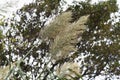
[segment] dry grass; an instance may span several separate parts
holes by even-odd
[[[50,52],[53,54],[53,58],[57,60],[58,59],[62,59],[60,58],[67,57],[68,56],[70,52],[74,52],[78,49],[75,47],[76,43],[78,43],[78,38],[82,36],[78,36],[80,35],[86,30],[86,26],[84,24],[87,22],[88,16],[82,16],[78,21],[73,23],[73,24],[66,26],[63,31],[60,32],[56,37],[55,39],[54,37],[54,42],[52,44],[50,48]]]
[[[66,26],[70,25],[70,23],[69,23],[71,19],[72,13],[70,12],[65,12],[67,13],[62,13],[62,14],[57,16],[55,19],[54,21],[53,19],[53,23],[52,21],[47,27],[46,25],[46,29],[45,27],[43,30],[41,30],[40,34],[44,40],[46,38],[52,39],[56,39],[55,38],[59,33],[59,32],[63,31]]]
[[[78,44],[78,38],[82,36],[78,36],[81,35],[84,31],[85,29],[86,31],[86,26],[84,25],[87,21],[88,20],[88,16],[82,16],[77,22],[71,23],[70,22],[72,14],[71,12],[66,12],[64,13],[63,13],[55,18],[55,20],[48,26],[41,31],[40,34],[42,36],[43,40],[47,38],[49,39],[53,39],[54,40],[52,44],[50,46],[50,52],[53,58],[53,59],[58,60],[64,58],[68,56],[70,52],[74,52],[78,49],[75,46],[77,42]],[[75,74],[71,72],[67,73],[66,72],[70,71],[67,69],[72,69],[74,71],[79,74],[79,68],[78,64],[71,62],[73,63],[69,63],[69,62],[64,64],[57,70],[59,70],[58,75],[62,75],[62,77],[66,77],[70,78],[69,77],[68,75],[70,74],[74,76],[75,76]],[[8,74],[9,76],[9,71],[10,69],[8,65],[6,68],[0,68],[0,80],[4,79],[7,75]],[[14,64],[13,65],[14,67]]]
[[[10,72],[11,70],[15,65],[15,63],[10,64],[12,65],[5,66],[5,68],[0,67],[0,80],[7,80],[5,79],[9,74],[9,78],[11,76]]]
[[[76,43],[78,43],[78,38],[82,36],[78,36],[81,35],[84,31],[85,29],[86,31],[86,26],[84,25],[87,21],[88,19],[88,15],[84,16],[81,17],[77,22],[71,23],[70,22],[72,18],[71,19],[72,13],[70,12],[66,12],[64,13],[63,13],[55,18],[56,19],[52,21],[54,22],[52,22],[45,28],[41,31],[40,35],[41,35],[43,39],[47,39],[45,38],[52,40],[53,40],[53,41],[50,46],[50,53],[51,53],[53,58],[56,60],[60,59],[69,55],[70,52],[74,52],[78,49],[75,46]]]
[[[56,72],[59,77],[62,78],[64,77],[65,78],[69,80],[71,80],[71,77],[76,77],[77,75],[75,74],[80,74],[80,70],[79,65],[78,63],[71,62],[67,62],[65,63],[59,67],[59,65]],[[70,70],[71,70],[71,71],[70,72]],[[75,73],[74,74],[74,72],[75,72]]]

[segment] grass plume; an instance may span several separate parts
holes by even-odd
[[[55,39],[55,38],[59,33],[59,32],[63,31],[66,26],[70,25],[70,22],[72,14],[71,12],[65,12],[67,13],[62,13],[62,14],[57,16],[50,24],[43,29],[41,30],[40,34],[44,40],[46,38],[51,39]]]
[[[74,52],[78,50],[77,49],[75,46],[77,42],[78,44],[78,38],[81,38],[80,34],[81,35],[86,29],[86,25],[84,25],[87,21],[88,16],[82,16],[78,21],[73,23],[74,24],[68,25],[66,26],[63,31],[60,32],[56,37],[55,39],[54,37],[54,41],[51,45],[50,49],[50,53],[52,53],[54,58],[59,59],[61,59],[63,57],[67,57],[68,56],[70,52]]]
[[[82,16],[81,16],[79,20],[73,23],[70,23],[72,14],[72,12],[66,12],[64,13],[63,13],[56,18],[52,23],[41,31],[41,35],[43,38],[43,39],[47,38],[49,39],[53,39],[53,41],[51,45],[50,46],[50,53],[51,53],[53,58],[56,60],[58,60],[64,57],[67,57],[68,56],[70,52],[74,52],[78,50],[77,49],[75,46],[77,42],[78,44],[78,38],[80,38],[82,37],[78,35],[80,35],[86,30],[86,26],[85,23],[86,23],[88,19],[88,15]]]

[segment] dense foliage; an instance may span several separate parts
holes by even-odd
[[[90,14],[90,19],[88,22],[88,29],[83,35],[83,39],[79,44],[78,42],[79,48],[78,54],[79,56],[81,52],[82,53],[85,55],[88,55],[82,63],[83,65],[81,66],[87,69],[83,70],[83,74],[81,75],[87,75],[92,78],[101,74],[102,75],[107,75],[107,77],[113,76],[114,75],[118,75],[119,77],[120,62],[119,64],[120,58],[120,34],[119,27],[120,29],[119,21],[113,24],[113,20],[109,18],[112,12],[114,14],[116,11],[117,13],[118,8],[115,0],[110,0],[106,2],[101,2],[97,4],[95,4],[91,6],[88,1],[86,4],[85,2],[81,2],[74,6],[73,9],[73,20],[76,20],[78,17],[79,16],[86,14]],[[74,16],[75,14],[75,18]],[[80,7],[82,8],[79,8]]]
[[[4,34],[0,31],[0,66],[8,65],[17,61],[17,67],[18,69],[14,71],[12,76],[15,80],[32,79],[49,80],[58,79],[56,75],[54,73],[55,66],[59,64],[63,63],[67,61],[71,61],[71,60],[67,58],[60,60],[59,60],[54,63],[51,62],[51,56],[49,53],[49,43],[51,42],[46,42],[41,40],[41,35],[39,35],[41,29],[48,25],[50,20],[57,15],[58,15],[63,12],[62,10],[62,6],[65,2],[61,0],[35,0],[35,1],[31,3],[28,5],[26,5],[16,12],[11,19],[1,20],[0,24],[2,28],[1,29],[1,30],[5,29],[6,29],[5,34]],[[82,36],[82,40],[75,46],[79,48],[79,50],[72,56],[72,60],[76,59],[77,57],[77,61],[81,64],[80,68],[82,72],[80,79],[82,75],[83,80],[84,79],[86,78],[94,80],[96,76],[103,75],[107,79],[111,79],[115,76],[120,76],[120,21],[117,22],[113,24],[113,20],[112,20],[110,15],[116,13],[114,12],[118,12],[118,7],[116,3],[116,0],[109,0],[104,2],[100,2],[95,4],[90,4],[91,0],[88,0],[84,2],[74,2],[74,5],[68,6],[70,7],[66,10],[69,11],[69,10],[73,12],[72,17],[71,23],[73,23],[78,20],[81,16],[86,15],[90,15],[89,19],[86,25],[88,29],[84,32]],[[84,55],[84,58],[80,57]]]

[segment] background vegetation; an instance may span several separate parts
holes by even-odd
[[[78,20],[81,16],[86,15],[90,15],[89,19],[86,25],[88,29],[84,32],[82,36],[82,40],[75,45],[80,49],[70,58],[66,58],[58,60],[53,63],[51,60],[51,56],[49,53],[49,46],[48,42],[42,41],[41,37],[40,32],[45,26],[50,24],[49,23],[50,19],[51,19],[57,15],[59,15],[64,12],[61,6],[65,4],[65,2],[61,0],[35,0],[35,1],[25,6],[18,10],[17,10],[16,14],[13,14],[14,17],[10,19],[1,19],[0,23],[1,27],[0,36],[0,65],[1,67],[9,65],[13,63],[14,63],[15,66],[10,68],[11,69],[6,69],[4,70],[9,72],[7,76],[5,77],[6,79],[17,80],[49,80],[54,80],[56,79],[61,80],[58,76],[54,74],[56,65],[63,64],[63,63],[76,60],[80,63],[80,68],[82,72],[80,76],[77,77],[80,78],[92,80],[94,80],[96,77],[101,75],[105,77],[105,80],[109,80],[107,79],[113,80],[114,76],[119,79],[120,73],[120,19],[118,22],[114,22],[114,18],[113,20],[110,15],[115,13],[118,12],[118,7],[116,3],[116,0],[109,0],[102,2],[100,2],[95,4],[91,4],[91,0],[86,0],[84,3],[83,1],[79,2],[74,2],[74,5],[69,6],[67,10],[65,11],[72,11],[72,20],[69,22],[73,23]],[[112,17],[119,18],[116,15]]]

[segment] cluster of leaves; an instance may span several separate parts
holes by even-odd
[[[118,22],[114,24],[112,19],[110,19],[111,17],[111,13],[114,13],[118,11],[118,6],[117,8],[116,0],[109,0],[105,2],[100,2],[97,4],[90,5],[90,0],[87,1],[89,2],[80,2],[76,4],[79,4],[72,7],[73,13],[73,21],[77,20],[80,16],[87,14],[90,14],[90,16],[87,24],[88,30],[82,35],[83,37],[82,41],[79,43],[78,44],[79,48],[78,55],[81,55],[82,52],[84,55],[88,55],[82,63],[82,69],[86,68],[83,72],[82,76],[88,76],[91,78],[93,78],[99,75],[108,75],[108,77],[107,78],[111,76],[115,75],[119,76],[120,74],[119,69],[120,71],[120,62],[119,64],[120,58],[120,23]]]

